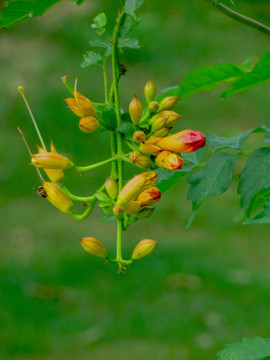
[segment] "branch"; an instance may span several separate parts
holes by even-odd
[[[216,0],[207,0],[209,1],[218,9],[225,14],[234,19],[251,27],[255,28],[260,31],[268,35],[270,35],[270,28],[267,26],[255,20],[237,12],[229,8],[223,4]]]

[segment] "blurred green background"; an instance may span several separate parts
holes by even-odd
[[[186,199],[188,185],[183,181],[165,193],[152,218],[135,224],[124,236],[124,253],[128,256],[137,242],[144,237],[156,239],[159,244],[153,255],[137,263],[124,275],[117,275],[115,267],[107,265],[85,253],[78,242],[80,236],[97,236],[112,253],[115,245],[115,226],[113,222],[100,224],[101,211],[97,208],[88,220],[78,222],[59,212],[46,201],[37,197],[34,190],[39,184],[36,172],[29,164],[29,156],[15,128],[20,125],[33,150],[38,140],[23,103],[16,89],[19,84],[23,85],[46,142],[53,139],[57,150],[82,165],[105,159],[109,152],[106,135],[98,133],[88,135],[78,131],[78,119],[67,108],[63,99],[69,95],[61,82],[61,76],[68,75],[72,81],[78,76],[78,90],[97,102],[104,100],[101,70],[97,67],[81,70],[82,54],[89,49],[88,41],[96,36],[90,27],[91,19],[102,10],[106,13],[112,26],[120,1],[100,0],[88,0],[80,7],[70,7],[70,0],[63,0],[41,18],[37,18],[0,33],[0,109],[0,238],[1,285],[0,330],[0,360],[36,359],[65,360],[137,359],[176,360],[212,359],[225,344],[246,337],[270,337],[269,307],[270,287],[269,258],[269,229],[267,225],[241,226],[237,219],[240,212],[236,180],[224,195],[209,200],[202,207],[190,231],[185,232],[184,228],[191,211],[191,205]],[[206,1],[174,0],[146,0],[140,11],[143,20],[134,33],[141,43],[141,50],[126,50],[122,60],[129,70],[121,82],[121,103],[126,109],[135,92],[142,100],[144,83],[151,77],[160,89],[177,84],[195,67],[223,62],[241,63],[250,56],[255,60],[269,49],[269,38],[265,35],[227,18]],[[177,109],[183,116],[176,129],[191,128],[224,136],[232,136],[265,123],[269,125],[269,83],[257,88],[230,98],[223,102],[218,99],[219,90],[200,94],[180,103]],[[67,186],[76,194],[91,194],[109,173],[109,167],[82,176],[68,175]],[[236,9],[269,25],[270,11],[269,1],[237,0]],[[244,163],[240,162],[235,173],[236,179]],[[133,168],[128,170],[129,177],[137,171]]]

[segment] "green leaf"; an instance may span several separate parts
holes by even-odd
[[[230,90],[226,91],[221,94],[221,98],[224,99],[229,96],[236,93],[252,88],[270,80],[270,51],[269,51],[265,54],[264,54],[251,71],[245,74],[237,81],[233,84]]]
[[[90,26],[95,29],[96,29],[98,34],[101,35],[105,32],[106,28],[107,21],[107,17],[106,17],[105,13],[101,12],[103,13],[98,14],[93,20],[93,24]]]
[[[126,47],[134,49],[139,49],[140,47],[138,40],[139,39],[131,38],[120,38],[119,41],[119,47],[122,48]]]
[[[188,193],[188,200],[192,200],[192,206],[193,210],[192,219],[194,220],[196,212],[204,200],[207,198],[217,194],[220,194],[226,191],[233,177],[233,171],[236,159],[234,154],[224,152],[220,152],[213,155],[207,162],[205,167],[193,174],[189,178],[189,182],[191,186]],[[191,225],[191,221],[189,221],[189,226]]]
[[[83,55],[84,59],[85,60],[81,63],[81,67],[84,68],[85,68],[92,65],[98,65],[102,66],[103,62],[103,57],[99,52],[95,51],[88,51]]]
[[[158,96],[156,100],[159,102],[166,97],[171,96],[178,96],[179,90],[179,86],[171,86],[173,87],[168,87],[162,90],[161,94]]]
[[[116,219],[114,214],[110,212],[108,213],[101,218],[100,222],[104,223],[105,222],[111,221]]]
[[[214,89],[219,86],[221,82],[232,81],[244,73],[240,66],[239,66],[230,63],[226,64],[220,64],[202,67],[196,69],[191,73],[186,76],[184,80],[180,86],[176,96],[180,96],[182,100],[187,98],[190,96],[202,91],[210,91]]]
[[[186,167],[182,167],[182,169],[180,170],[170,171],[160,168],[154,171],[158,174],[157,185],[157,186],[162,193],[166,191],[182,179],[182,177],[190,172],[195,166],[193,164],[192,166]]]
[[[73,0],[72,3],[72,5],[77,5],[78,6],[82,4],[85,0]]]
[[[239,184],[238,191],[241,195],[241,203],[244,208],[247,209],[249,205],[252,198],[260,191],[264,188],[270,187],[270,147],[264,147],[259,149],[258,149],[251,154],[246,163],[246,165],[240,176],[240,180]]]
[[[134,132],[134,128],[132,124],[128,122],[125,122],[121,123],[119,127],[115,130],[117,131],[124,134],[126,136],[132,138]]]
[[[124,24],[120,27],[119,32],[119,36],[120,38],[126,36],[130,33],[131,33],[134,28],[140,23],[141,18],[138,16],[135,18],[131,16],[127,15],[126,16]]]
[[[116,129],[117,123],[116,115],[114,110],[109,106],[107,106],[107,108],[102,111],[102,119],[98,119],[100,120],[102,125],[108,130],[113,131]]]
[[[133,17],[135,17],[135,11],[143,4],[143,0],[126,0],[125,5],[125,10],[127,14]]]
[[[245,213],[245,219],[250,218],[250,215],[253,213],[258,211],[268,200],[268,198],[270,194],[270,188],[263,188],[252,198],[247,209]]]
[[[193,164],[198,165],[200,164],[207,147],[206,146],[202,148],[190,153],[181,153],[181,158],[185,161],[187,161],[193,163]]]
[[[6,1],[5,6],[1,9],[0,14],[0,28],[11,28],[22,21],[29,20],[37,16],[41,16],[52,6],[62,0],[21,0],[19,1]]]
[[[265,339],[258,337],[253,339],[244,339],[238,343],[232,343],[226,346],[226,348],[218,353],[217,356],[218,360],[263,360],[266,356],[266,358],[270,356],[270,339]]]
[[[97,39],[90,41],[89,42],[90,46],[95,47],[103,48],[106,49],[104,56],[110,56],[111,54],[111,44],[108,40],[104,38],[99,38],[101,39]]]
[[[262,211],[256,215],[248,219],[244,222],[245,225],[254,224],[263,224],[270,223],[270,201],[268,201],[268,202],[264,204],[264,208],[263,211]],[[263,201],[264,201],[264,199],[260,199]],[[268,191],[269,193],[269,188]]]
[[[111,200],[105,193],[101,192],[97,192],[96,195],[96,197],[99,201],[104,202],[110,202]]]

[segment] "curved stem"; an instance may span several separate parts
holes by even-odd
[[[90,196],[79,196],[75,195],[68,190],[65,185],[61,185],[61,190],[72,200],[83,202],[90,202],[94,200],[95,198],[95,194]]]
[[[112,162],[116,160],[116,157],[113,157],[98,163],[86,166],[80,167],[82,166],[74,166],[74,169],[78,172],[83,172],[90,171],[97,168]]]
[[[223,4],[216,0],[207,0],[209,1],[218,9],[225,14],[230,17],[236,20],[254,28],[268,35],[270,35],[270,27],[267,26],[255,20],[235,11],[229,8]]]

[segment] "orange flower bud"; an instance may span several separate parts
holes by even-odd
[[[35,154],[32,157],[31,161],[33,165],[39,168],[54,169],[67,169],[73,167],[74,165],[69,159],[64,156],[57,153],[49,152],[45,152],[41,153]]]
[[[132,151],[129,156],[129,160],[135,165],[143,169],[150,169],[152,165],[152,164],[151,160],[147,157],[143,155],[142,155],[137,151]]]
[[[148,106],[148,108],[152,113],[153,111],[153,113],[158,111],[159,110],[159,106],[158,102],[154,101],[151,101]]]
[[[161,111],[164,110],[168,110],[175,106],[177,103],[179,99],[179,97],[174,96],[170,96],[165,98],[160,102],[159,106],[159,110]]]
[[[155,99],[156,95],[156,87],[152,80],[150,79],[149,79],[145,86],[144,90],[145,96],[147,103],[148,103]]]
[[[121,205],[125,205],[126,204],[137,196],[143,191],[153,186],[157,178],[157,174],[154,172],[145,172],[135,176],[130,180],[128,181],[119,194],[118,197],[117,203]]]
[[[117,218],[121,218],[123,214],[124,210],[123,206],[118,204],[119,205],[115,205],[112,211],[113,211],[113,213]]]
[[[118,192],[118,187],[116,182],[108,177],[107,178],[105,183],[105,187],[106,191],[112,200],[115,200],[117,198]]]
[[[57,208],[64,213],[70,214],[73,213],[73,204],[71,200],[67,197],[57,185],[49,182],[44,182],[43,181],[42,186],[45,192],[44,197],[53,205]]]
[[[141,143],[139,148],[142,153],[153,155],[157,155],[162,149],[158,146],[157,145],[162,138],[160,137],[151,137],[143,143]]]
[[[146,141],[146,134],[142,131],[137,131],[135,132],[134,132],[133,136],[133,140],[138,143],[140,143]]]
[[[167,136],[172,128],[170,127],[164,127],[161,129],[156,131],[153,135],[155,137],[163,137]]]
[[[148,255],[155,249],[157,242],[151,239],[144,239],[139,242],[134,249],[132,254],[132,258],[133,260],[137,260],[142,258]]]
[[[107,250],[99,240],[93,237],[87,237],[80,239],[81,244],[84,249],[84,250],[93,255],[102,258],[107,258],[108,256]]]
[[[99,125],[100,125],[97,119],[91,116],[88,116],[81,118],[79,123],[79,127],[81,130],[82,131],[86,133],[90,133],[93,132],[98,129]]]
[[[161,139],[156,145],[162,149],[171,151],[176,152],[184,152],[182,153],[192,152],[196,150],[205,146],[205,136],[199,131],[190,130],[188,129]]]
[[[142,117],[143,109],[142,105],[137,96],[135,95],[131,102],[130,101],[129,109],[129,113],[131,118],[134,125],[138,125],[141,118]]]
[[[155,187],[152,187],[142,192],[133,200],[129,202],[126,206],[126,210],[128,214],[134,214],[138,212],[145,207],[155,203],[159,201],[161,197],[161,193],[159,189]]]
[[[91,101],[86,97],[79,93],[80,92],[74,91],[74,98],[70,98],[66,99],[65,100],[69,107],[76,115],[80,117],[91,116],[95,116],[96,114],[96,110],[93,105]]]
[[[62,183],[62,182],[64,178],[64,174],[63,170],[59,169],[48,169],[44,168],[44,170],[51,181],[52,182],[58,184]],[[57,154],[57,152],[53,144],[53,142],[52,141],[50,146],[51,148],[51,152]],[[38,146],[37,146],[39,154],[40,153],[45,153],[46,151],[40,147]]]
[[[179,169],[181,168],[183,164],[183,160],[182,159],[179,155],[172,153],[169,151],[161,151],[157,156],[155,160],[157,166],[163,168],[170,170],[174,170]]]

